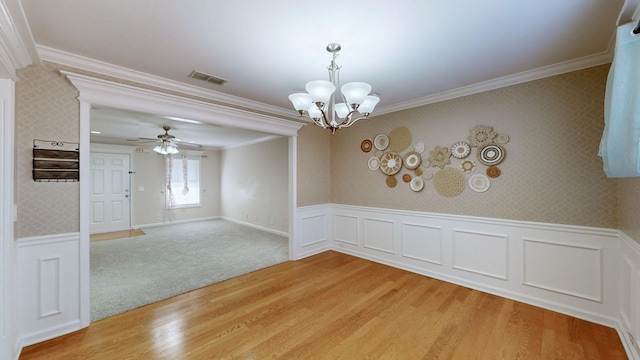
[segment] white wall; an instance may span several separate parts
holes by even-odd
[[[272,140],[231,149],[223,151],[221,161],[221,212],[225,218],[252,226],[285,234],[289,232],[289,154],[288,150],[289,142],[287,137],[279,137]]]

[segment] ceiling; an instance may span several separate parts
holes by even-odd
[[[328,43],[337,42],[343,46],[336,62],[342,66],[340,82],[366,81],[381,99],[376,112],[383,113],[419,105],[448,92],[472,88],[489,88],[494,84],[510,84],[608,62],[612,54],[611,46],[619,16],[636,0],[611,0],[471,1],[397,0],[393,2],[378,0],[360,1],[326,0],[322,2],[294,0],[250,1],[190,0],[180,1],[132,0],[22,0],[23,9],[41,58],[45,60],[65,60],[87,69],[145,79],[148,83],[168,85],[230,103],[282,115],[295,116],[287,95],[302,91],[307,81],[328,78],[327,68],[332,56],[324,49]],[[226,84],[220,86],[187,77],[194,69],[226,80]]]

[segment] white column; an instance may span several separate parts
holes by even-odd
[[[18,350],[17,301],[17,292],[16,283],[17,265],[14,238],[14,167],[14,149],[15,85],[14,81],[6,79],[0,79],[0,230],[0,358],[5,359],[16,358]]]

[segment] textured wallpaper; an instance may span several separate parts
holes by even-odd
[[[79,142],[79,103],[77,99],[78,93],[71,83],[56,70],[60,68],[46,62],[44,66],[30,66],[18,72],[19,79],[16,83],[16,121],[15,125],[16,141],[16,202],[18,209],[18,220],[16,226],[16,237],[26,237],[79,231],[79,183],[56,183],[36,182],[32,181],[32,152],[34,139]]]
[[[605,177],[597,151],[603,127],[603,101],[608,65],[579,71],[376,117],[359,123],[348,129],[338,131],[331,141],[331,198],[333,203],[520,220],[613,228],[617,227],[617,181]],[[373,139],[379,133],[388,135],[399,126],[408,127],[412,136],[412,146],[421,141],[425,143],[425,156],[437,146],[448,147],[459,141],[468,141],[469,130],[478,125],[492,126],[498,134],[506,134],[511,138],[505,146],[506,158],[499,166],[501,176],[491,179],[491,187],[484,193],[474,192],[467,187],[459,195],[451,197],[443,196],[435,192],[433,179],[424,181],[425,185],[423,191],[415,192],[402,180],[403,174],[411,172],[403,169],[395,177],[398,185],[392,189],[387,186],[386,177],[380,170],[370,171],[367,161],[372,154],[361,151],[360,146],[363,139]],[[488,167],[477,161],[475,148],[470,158],[479,163],[475,173],[484,173]],[[450,167],[459,167],[461,161],[452,157]],[[436,168],[430,167],[423,170],[435,172]]]
[[[331,179],[330,175],[331,153],[331,133],[327,130],[321,128],[313,124],[309,123],[298,132],[297,145],[297,206],[305,206],[321,204],[326,204],[331,202]]]
[[[630,178],[618,179],[620,189],[619,204],[620,208],[619,221],[619,229],[640,244],[640,177]]]

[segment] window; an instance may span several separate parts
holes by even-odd
[[[178,156],[165,156],[165,173],[167,189],[166,194],[166,208],[193,207],[200,206],[200,157]]]

